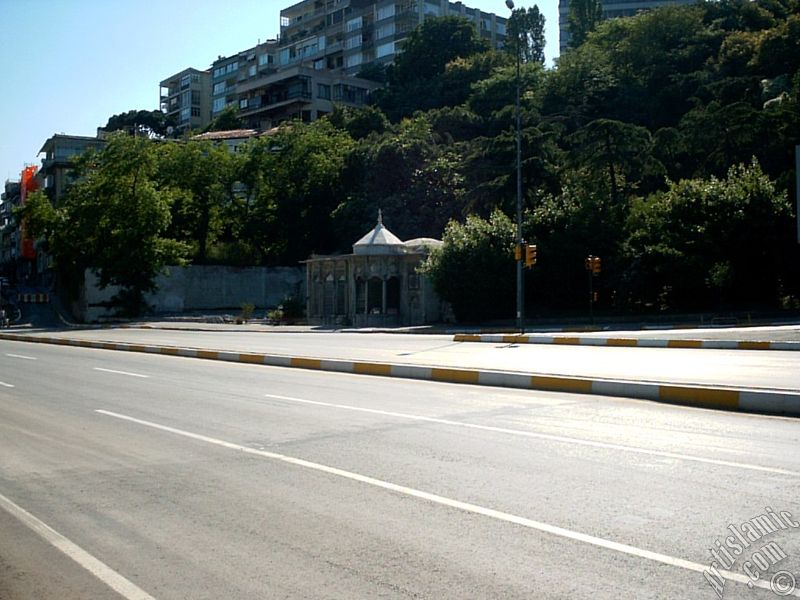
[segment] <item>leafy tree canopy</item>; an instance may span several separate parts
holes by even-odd
[[[212,120],[210,124],[202,132],[225,131],[235,130],[242,128],[242,123],[237,115],[238,113],[236,106],[232,104],[225,107],[216,118]]]
[[[535,5],[527,9],[519,8],[514,10],[508,22],[507,31],[508,41],[505,46],[508,51],[514,53],[518,51],[523,62],[537,62],[544,65],[545,57],[545,17]]]
[[[488,220],[470,214],[464,223],[453,221],[447,225],[443,238],[443,246],[434,250],[420,269],[430,277],[438,294],[451,304],[455,317],[460,321],[476,321],[512,317],[515,299],[515,263],[513,253],[515,242],[515,225],[503,212],[495,211]]]
[[[144,110],[132,110],[127,112],[114,115],[110,117],[104,129],[108,132],[123,131],[129,134],[143,135],[147,137],[155,136],[160,137],[167,135],[167,128],[176,124],[161,111],[157,110],[150,111]]]

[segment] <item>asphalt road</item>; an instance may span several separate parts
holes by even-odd
[[[399,598],[717,598],[701,571],[714,560],[708,550],[739,526],[770,509],[800,517],[800,424],[798,420],[685,408],[631,400],[441,384],[14,342],[0,344],[0,598]],[[776,598],[766,587],[779,570],[800,576],[800,528],[788,526],[754,542],[734,563],[723,590],[725,598]],[[787,555],[753,580],[743,569],[747,559],[771,540]]]
[[[458,343],[451,336],[439,335],[324,333],[303,334],[271,332],[181,331],[153,329],[86,329],[60,332],[31,333],[31,335],[60,336],[80,339],[140,343],[321,358],[375,361],[448,367],[479,368],[548,374],[684,384],[708,384],[731,387],[800,390],[800,352],[781,351],[709,350],[616,347],[610,348],[524,344]]]

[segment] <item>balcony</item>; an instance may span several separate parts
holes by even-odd
[[[312,94],[307,91],[297,91],[270,97],[264,96],[249,99],[248,107],[239,111],[238,115],[241,119],[261,113],[269,114],[280,110],[294,104],[309,104],[312,100]]]

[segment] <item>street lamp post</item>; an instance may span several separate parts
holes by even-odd
[[[516,66],[516,89],[515,110],[516,132],[516,175],[517,179],[516,192],[516,240],[517,248],[516,281],[516,308],[517,326],[521,333],[524,333],[524,287],[522,245],[523,247],[522,228],[522,181],[521,158],[521,113],[520,90],[521,83],[520,70],[520,37],[519,32],[515,32]],[[505,5],[513,12],[515,6],[513,0],[506,0]]]

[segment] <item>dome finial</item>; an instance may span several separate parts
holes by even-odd
[[[382,217],[382,211],[379,207],[378,212],[378,224],[381,225],[383,224]]]

